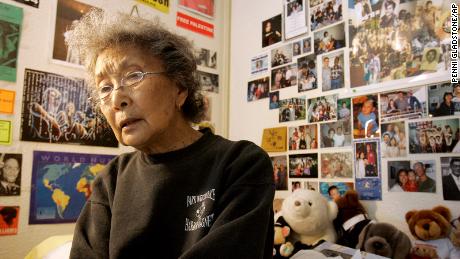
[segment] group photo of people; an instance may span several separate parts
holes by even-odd
[[[428,86],[429,112],[430,116],[438,117],[443,116],[460,115],[460,83],[452,84],[447,82],[445,83],[432,85]]]
[[[321,153],[321,178],[353,178],[353,168],[352,164],[353,158],[352,152],[337,152],[335,153]]]
[[[389,192],[425,192],[436,193],[436,184],[435,161],[431,160],[427,161],[416,161],[413,160],[409,161],[388,161],[388,176]]]
[[[254,101],[269,97],[269,90],[270,80],[268,76],[248,82],[248,86],[247,99],[248,102]]]
[[[212,51],[208,49],[204,48],[200,48],[195,50],[195,57],[197,61],[197,65],[199,66],[203,66],[208,68],[217,69],[217,52],[213,50]]]
[[[409,119],[415,119],[425,117],[427,113],[426,109],[427,97],[425,85],[420,87],[408,88],[384,93],[380,93],[380,101],[381,121],[386,122],[394,120]]]
[[[367,95],[355,97],[352,99],[353,105],[353,133],[354,139],[374,137],[380,137],[379,120],[378,104],[377,102],[378,98],[377,94],[374,95]]]
[[[315,98],[309,99],[308,104],[309,102],[308,113],[308,122],[310,123],[326,121],[333,121],[337,120],[337,95],[329,95],[327,96],[323,96]]]
[[[316,56],[315,54],[311,54],[297,59],[298,73],[298,93],[302,92],[317,89],[318,80],[317,79],[316,60]]]
[[[288,131],[289,141],[289,150],[299,150],[316,149],[318,148],[317,135],[317,124],[311,125],[304,125],[292,127],[289,127],[289,133]]]
[[[271,88],[270,86],[271,91],[297,85],[297,65],[296,63],[284,66],[271,70]]]
[[[321,4],[314,7],[310,9],[310,19],[311,31],[314,31],[343,20],[342,5],[342,0],[330,0],[321,3]]]
[[[213,92],[215,93],[219,93],[219,75],[217,74],[200,71],[197,71],[196,75],[201,86],[203,91]]]
[[[443,194],[444,200],[455,200],[460,201],[460,187],[457,183],[460,176],[460,157],[459,156],[455,157],[440,157],[441,165],[442,184]]]
[[[339,24],[320,30],[314,33],[314,50],[315,54],[320,54],[346,47],[345,46],[345,27],[344,23],[339,23]]]
[[[289,178],[318,178],[318,153],[313,153],[311,154],[305,154],[289,155]]]
[[[398,122],[386,123],[382,123],[381,128],[381,154],[382,158],[400,157],[404,157],[407,155],[407,151],[406,142],[407,142],[406,135],[405,124],[402,120]]]
[[[279,116],[279,122],[283,122],[301,120],[305,120],[306,116],[306,101],[305,97],[302,97],[298,98],[292,98],[281,100],[280,99]]]
[[[351,138],[352,138],[351,134],[350,121],[336,121],[338,122],[333,122],[320,124],[321,145],[320,146],[321,148],[340,147],[351,146]]]
[[[291,184],[291,188],[292,192],[293,192],[298,189],[303,189],[317,191],[319,190],[319,183],[316,181],[292,181]]]
[[[323,92],[326,91],[339,89],[344,87],[344,58],[343,51],[342,51],[331,54],[322,56],[322,88]]]
[[[276,190],[287,190],[288,186],[287,167],[287,157],[285,156],[273,156],[275,157],[270,157],[270,158],[272,162],[273,170],[273,174],[275,185]]]
[[[360,1],[352,1],[353,5],[348,8],[356,14],[350,16],[351,22],[349,29],[349,40],[351,48],[350,57],[350,81],[351,87],[357,87],[392,80],[405,78],[447,69],[444,64],[449,57],[447,48],[442,49],[441,44],[447,36],[442,27],[444,25],[438,21],[442,12],[443,2],[427,0],[419,1],[398,1],[388,0],[372,1],[362,0]]]
[[[289,43],[273,49],[271,51],[271,67],[273,68],[282,65],[287,64],[292,62],[293,54],[293,44]],[[298,49],[299,53],[296,55],[300,55],[300,50],[300,46],[298,46]]]
[[[439,153],[460,152],[460,147],[457,147],[460,134],[459,123],[459,119],[436,120],[427,120],[408,123],[409,131],[409,151],[411,154],[428,153]]]
[[[379,142],[377,141],[370,140],[366,141],[354,142],[355,170],[355,177],[358,178],[375,177],[379,177],[380,168],[379,164],[379,160],[377,154],[381,153],[380,152],[379,147]]]

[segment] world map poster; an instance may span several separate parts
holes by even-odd
[[[114,156],[110,155],[84,154],[76,153],[34,151],[33,162],[29,224],[49,224],[76,222],[77,219],[86,201],[91,194],[92,190],[91,186],[96,176]]]

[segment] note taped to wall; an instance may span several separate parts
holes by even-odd
[[[4,89],[0,89],[0,113],[12,114],[14,111],[14,105],[15,95],[15,91],[6,90]]]

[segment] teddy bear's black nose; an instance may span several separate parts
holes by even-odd
[[[425,225],[424,223],[422,227],[424,228],[422,229],[429,230],[430,226],[430,224],[429,223],[425,223]]]
[[[295,201],[294,204],[296,206],[300,206],[301,204],[301,202],[297,201]]]
[[[373,245],[374,249],[379,250],[383,248],[383,244],[380,242],[377,242],[373,243]]]

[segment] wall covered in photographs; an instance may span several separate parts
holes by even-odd
[[[331,201],[337,195],[343,195],[349,188],[357,191],[373,217],[393,223],[406,231],[405,213],[411,209],[431,208],[439,204],[448,206],[455,215],[460,215],[460,190],[455,189],[452,180],[460,174],[460,170],[456,170],[460,151],[460,85],[451,83],[450,30],[450,0],[422,1],[376,0],[359,0],[351,1],[335,0],[307,1],[281,0],[269,4],[261,0],[249,3],[241,0],[233,2],[234,10],[245,9],[232,24],[232,38],[246,40],[242,41],[232,40],[232,47],[239,53],[232,61],[231,73],[232,85],[239,85],[230,97],[230,138],[245,138],[261,144],[263,129],[286,126],[286,150],[268,153],[272,156],[287,156],[287,190],[278,188],[275,197],[282,199],[298,188],[318,190]],[[246,84],[263,76],[271,76],[269,99],[262,104],[245,100]],[[284,37],[269,45],[257,38],[267,20],[280,14]],[[286,32],[297,29],[288,20],[293,11],[286,12],[286,6],[300,6],[306,10],[308,31],[293,37],[286,36]],[[254,57],[264,55],[269,60],[268,71],[255,75],[246,64]],[[251,25],[242,22],[245,18],[258,21]],[[260,11],[259,19],[253,18],[253,9]],[[318,165],[315,171],[311,170],[313,164]],[[297,77],[292,76],[296,67]]]

